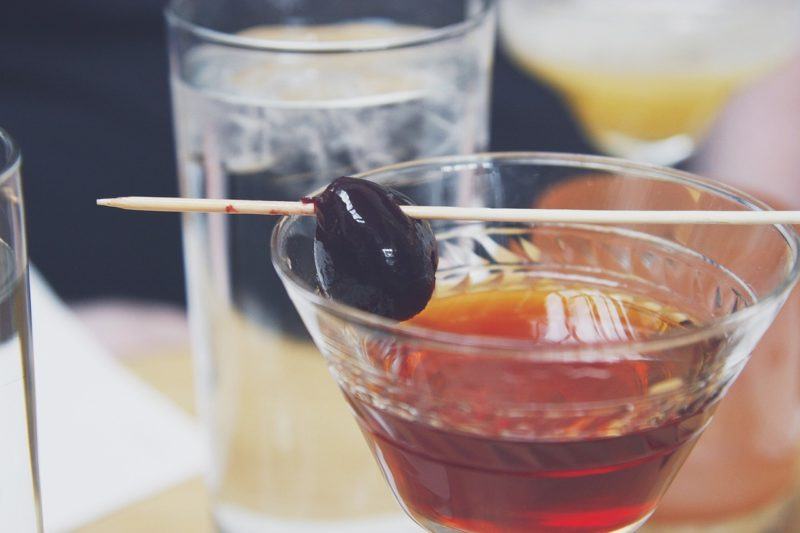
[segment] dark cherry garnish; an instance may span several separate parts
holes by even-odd
[[[348,177],[342,177],[335,180],[318,196],[313,197],[317,220],[314,250],[316,269],[321,289],[328,297],[359,309],[397,320],[409,319],[424,309],[431,297],[435,286],[435,273],[438,262],[437,244],[432,229],[426,221],[411,219],[400,210],[399,205],[410,205],[410,200],[402,194],[370,181]]]

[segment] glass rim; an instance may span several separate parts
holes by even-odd
[[[164,8],[164,15],[169,25],[183,29],[210,43],[249,50],[280,53],[315,54],[335,54],[386,51],[428,45],[451,39],[467,34],[480,25],[493,11],[497,0],[481,0],[481,8],[463,20],[437,28],[433,28],[405,37],[343,41],[297,41],[260,39],[232,34],[210,28],[189,20],[178,12],[178,4],[184,0],[170,0]]]
[[[0,150],[2,150],[5,159],[3,164],[0,168],[0,184],[4,184],[9,178],[17,172],[21,162],[21,153],[16,143],[7,131],[0,127]]]
[[[271,261],[280,278],[307,301],[346,321],[401,337],[408,337],[430,343],[447,345],[451,351],[473,351],[489,350],[515,353],[525,358],[534,357],[538,360],[584,360],[587,353],[603,355],[655,352],[701,342],[755,316],[764,308],[786,297],[800,275],[800,237],[790,225],[771,224],[784,239],[791,252],[792,263],[779,284],[763,297],[749,305],[694,329],[674,332],[652,339],[637,341],[615,341],[569,345],[543,345],[534,341],[494,336],[453,333],[393,320],[334,301],[307,287],[293,271],[287,270],[278,258],[279,238],[288,226],[303,217],[295,216],[283,216],[271,234]],[[353,175],[359,178],[368,179],[377,175],[425,166],[456,167],[486,165],[498,161],[620,172],[640,178],[680,183],[724,197],[751,210],[772,210],[767,204],[731,186],[686,172],[649,164],[632,162],[618,158],[554,152],[488,152],[479,154],[422,159],[382,167]]]
[[[687,12],[686,11],[678,12],[671,9],[666,11],[668,14],[676,16],[669,20],[685,20],[688,18],[708,18],[719,19],[721,15],[729,15],[736,18],[736,12],[726,5],[724,9],[698,10]],[[536,9],[544,11],[550,11],[562,13],[559,9],[562,6],[556,6],[561,2],[549,0],[530,0],[531,4],[536,3]],[[596,17],[596,13],[587,13],[583,11],[578,12],[574,11],[569,14],[569,18],[574,20],[579,18],[582,19]],[[711,4],[716,8],[720,4],[714,0],[709,0],[704,4]],[[733,0],[740,4],[753,4],[748,0]],[[774,3],[784,1],[782,0],[765,0],[765,3],[770,2]],[[618,20],[620,18],[609,11],[608,14]],[[603,0],[599,0],[595,3],[602,3]],[[662,15],[663,11],[657,14]]]

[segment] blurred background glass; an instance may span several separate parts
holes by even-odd
[[[394,3],[313,1],[255,3],[237,0],[177,0],[167,9],[178,167],[182,194],[189,197],[295,200],[327,183],[331,178],[415,158],[479,151],[487,148],[489,80],[495,24],[492,1],[449,0]],[[215,521],[224,532],[329,530],[333,524],[385,531],[405,524],[399,516],[389,522],[365,522],[399,512],[373,463],[339,393],[271,267],[267,241],[277,218],[196,214],[184,217],[185,256],[200,408],[208,424],[212,453],[210,480]]]
[[[20,174],[20,153],[8,134],[0,129],[0,406],[0,429],[2,436],[0,443],[0,521],[4,530],[25,533],[41,533],[41,518],[36,439],[36,423],[34,393],[27,255]]]
[[[639,347],[632,356],[636,375],[649,375],[650,393],[635,389],[644,401],[627,403],[613,395],[631,392],[622,383],[600,388],[628,407],[594,418],[592,402],[562,411],[564,404],[583,396],[599,382],[620,377],[602,365],[571,368],[571,358],[563,353],[550,365],[536,365],[552,346],[541,345],[531,370],[524,367],[532,361],[504,344],[517,316],[494,325],[481,321],[482,346],[473,339],[418,337],[419,332],[377,325],[311,296],[317,284],[311,249],[316,221],[308,217],[289,217],[281,223],[273,241],[277,267],[293,300],[354,410],[364,433],[398,497],[408,505],[408,512],[431,532],[540,531],[629,532],[652,511],[662,493],[651,476],[632,473],[645,464],[657,464],[666,485],[684,457],[672,447],[646,453],[622,466],[610,468],[591,462],[606,457],[582,447],[545,451],[532,441],[521,449],[514,432],[541,439],[588,439],[581,445],[608,445],[631,424],[650,423],[674,409],[684,414],[702,401],[685,399],[695,378],[709,385],[746,362],[726,361],[722,374],[701,378],[689,371],[687,354],[696,349],[705,363],[729,350],[733,359],[751,354],[756,337],[739,351],[737,339],[758,325],[759,319],[751,316],[711,339],[677,351]],[[412,324],[460,334],[470,331],[470,306],[458,306],[459,296],[469,295],[470,305],[499,308],[504,305],[522,309],[538,298],[532,291],[522,302],[494,294],[503,304],[472,298],[528,277],[521,285],[534,288],[537,275],[545,276],[547,318],[534,324],[551,326],[569,315],[568,324],[546,329],[548,339],[566,335],[579,342],[617,340],[622,322],[638,322],[632,310],[613,327],[600,325],[616,313],[614,304],[582,307],[587,297],[579,287],[564,311],[557,302],[570,299],[552,286],[626,272],[613,287],[624,292],[639,275],[651,282],[635,291],[642,296],[668,291],[657,298],[662,302],[683,293],[680,319],[704,317],[704,304],[721,311],[727,296],[742,293],[721,280],[733,272],[751,291],[763,286],[759,278],[772,270],[764,265],[782,265],[787,241],[758,227],[678,225],[635,227],[639,235],[653,235],[700,253],[705,260],[682,258],[684,251],[604,228],[601,232],[579,225],[480,224],[437,220],[431,223],[441,242],[437,287],[442,319],[412,320]],[[449,158],[367,172],[366,177],[397,188],[422,205],[436,204],[443,196],[456,205],[591,209],[742,209],[748,202],[694,186],[679,175],[571,156],[544,157],[534,154]],[[774,437],[786,431],[763,420],[763,402],[769,405],[771,416],[792,416],[793,391],[758,394],[759,408],[742,410],[742,400],[735,402],[741,427],[715,443],[725,455],[754,440],[745,433],[758,426],[760,445],[775,450],[788,448]],[[692,491],[695,505],[709,514],[731,495],[718,487],[730,474],[714,472],[714,480],[692,479],[694,486],[715,483],[715,492]],[[648,406],[664,375],[683,384]],[[770,354],[778,372],[792,371],[793,353]],[[681,431],[673,429],[666,435],[642,437],[649,445],[659,447]],[[755,377],[767,387],[776,387],[775,376],[761,366]],[[734,476],[750,468],[750,461],[734,461]],[[686,425],[699,432],[706,427],[706,420]],[[642,451],[648,447],[629,444],[622,448]],[[647,301],[638,308],[664,309]],[[762,486],[766,479],[756,477],[747,482]],[[780,382],[796,382],[796,374]],[[493,440],[499,431],[506,439]]]
[[[800,4],[794,0],[695,0],[688,2],[681,0],[504,0],[501,14],[503,43],[520,68],[548,83],[561,94],[591,143],[602,153],[659,164],[675,164],[692,155],[730,98],[748,84],[786,63],[796,51],[800,32]]]

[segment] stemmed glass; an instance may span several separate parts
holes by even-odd
[[[318,293],[313,258],[314,220],[307,217],[283,218],[272,236],[273,262],[289,294],[345,396],[388,483],[408,514],[431,532],[475,531],[634,531],[648,519],[724,395],[785,300],[798,275],[798,239],[790,228],[775,226],[644,225],[619,227],[570,224],[500,224],[433,222],[441,255],[435,298],[531,286],[544,287],[563,298],[575,286],[610,292],[619,304],[664,316],[677,326],[662,333],[624,340],[575,334],[569,343],[450,330],[392,321],[327,300]],[[418,203],[497,207],[560,207],[598,209],[694,209],[759,210],[767,206],[732,189],[681,172],[605,158],[558,154],[520,153],[441,158],[386,167],[360,176],[394,187]],[[611,314],[599,315],[590,322],[600,330],[614,327]],[[562,195],[565,186],[582,194]],[[500,310],[502,319],[514,313]]]
[[[733,94],[786,62],[797,53],[800,36],[800,3],[795,0],[692,0],[504,0],[501,6],[501,26],[503,41],[512,58],[526,71],[547,82],[562,95],[591,142],[603,153],[652,163],[672,165],[692,155],[715,119]]]

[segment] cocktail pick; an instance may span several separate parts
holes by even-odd
[[[665,211],[657,210],[586,210],[564,209],[523,209],[413,205],[400,207],[406,215],[412,218],[435,220],[469,220],[489,222],[568,223],[611,224],[718,224],[741,225],[787,224],[800,224],[800,211],[730,211],[696,210]],[[146,197],[130,196],[124,197],[97,199],[97,205],[129,210],[167,212],[190,212],[265,215],[292,215],[315,216],[314,203],[282,201],[177,198],[173,197]]]

